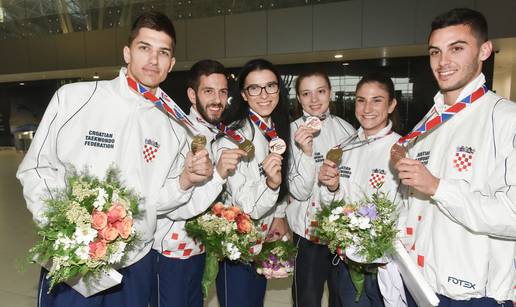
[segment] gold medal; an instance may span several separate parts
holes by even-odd
[[[284,153],[286,149],[286,144],[284,140],[280,138],[274,138],[276,139],[272,139],[269,143],[269,151],[280,155]]]
[[[249,160],[253,158],[255,149],[253,144],[250,140],[246,139],[244,141],[238,145],[238,148],[246,152],[247,153],[247,157]]]
[[[201,150],[205,148],[207,141],[205,136],[203,135],[197,135],[195,136],[194,136],[191,142],[191,150],[193,154],[194,154]]]
[[[329,150],[326,155],[326,159],[327,159],[337,164],[337,165],[339,164],[343,154],[343,150],[340,148],[333,148]]]
[[[400,159],[405,158],[407,153],[406,148],[398,144],[394,144],[391,148],[390,155],[392,165],[396,165]]]

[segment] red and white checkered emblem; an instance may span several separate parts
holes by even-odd
[[[385,180],[385,171],[375,169],[371,174],[369,179],[369,183],[370,185],[373,189],[377,189],[381,187],[383,184]]]
[[[457,169],[460,172],[467,171],[471,168],[473,160],[473,157],[475,150],[469,147],[461,146],[459,147],[458,147],[453,160],[453,167]]]
[[[143,151],[144,159],[147,163],[151,162],[156,156],[158,151],[158,148],[153,146],[154,145],[146,144],[145,143]]]

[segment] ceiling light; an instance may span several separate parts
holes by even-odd
[[[24,86],[26,84],[24,82],[20,82],[19,84],[20,86]]]
[[[99,79],[100,78],[98,74],[98,73],[95,72],[95,73],[92,78],[95,79]]]
[[[336,54],[335,53],[334,58],[338,59],[343,58],[343,55],[341,54]]]
[[[351,64],[348,62],[343,62],[342,65],[344,66],[348,66]]]

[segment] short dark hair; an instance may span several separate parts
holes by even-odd
[[[329,79],[328,74],[321,70],[316,68],[312,68],[314,69],[309,69],[304,71],[300,73],[296,80],[295,87],[296,94],[299,95],[299,88],[302,80],[308,77],[317,76],[322,77],[326,82],[330,90],[331,88],[331,84]]]
[[[430,35],[436,30],[451,26],[460,25],[467,25],[471,30],[473,34],[477,38],[480,43],[485,43],[488,39],[488,27],[486,19],[483,14],[477,11],[467,8],[455,8],[436,17],[432,22],[431,27],[431,31]]]
[[[141,28],[148,28],[156,31],[160,31],[164,32],[171,38],[172,42],[172,49],[174,49],[176,44],[176,35],[175,28],[172,22],[165,14],[159,12],[153,11],[145,12],[137,17],[133,24],[131,28],[130,33],[128,40],[128,45],[129,47],[138,34]]]
[[[220,62],[213,60],[207,59],[199,61],[192,66],[189,72],[187,80],[187,88],[191,88],[197,92],[200,82],[201,76],[208,76],[212,74],[223,74],[227,79],[227,73],[225,68]]]
[[[389,96],[389,101],[392,101],[395,97],[395,90],[393,82],[391,78],[385,74],[378,72],[372,72],[363,76],[357,84],[356,87],[356,91],[357,93],[360,88],[360,87],[367,83],[377,83],[385,90],[386,90]]]

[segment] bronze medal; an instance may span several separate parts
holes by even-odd
[[[396,165],[400,159],[405,158],[407,153],[406,148],[396,143],[391,147],[390,156],[392,165]]]
[[[327,159],[337,164],[337,165],[339,164],[343,154],[343,150],[340,148],[333,148],[329,150],[326,155],[326,159]]]
[[[317,131],[320,131],[322,126],[322,122],[321,121],[318,117],[312,116],[311,116],[307,118],[304,124],[306,127],[311,128]]]
[[[191,150],[193,154],[194,154],[203,149],[204,149],[207,143],[206,137],[203,135],[197,135],[195,136],[194,136],[191,142]]]
[[[248,159],[252,159],[254,155],[254,152],[255,148],[253,144],[250,140],[246,139],[244,141],[238,145],[238,148],[246,152],[247,153],[247,157]]]
[[[280,138],[274,138],[276,139],[272,139],[269,143],[269,148],[270,152],[275,153],[280,155],[284,153],[286,149],[286,144],[284,140]]]

